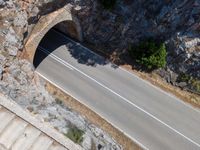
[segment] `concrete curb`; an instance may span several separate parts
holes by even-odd
[[[50,137],[57,142],[62,145],[66,148],[70,150],[74,149],[78,150],[82,150],[81,146],[78,145],[74,143],[74,142],[67,138],[51,127],[46,123],[40,122],[32,116],[28,113],[30,112],[24,110],[17,104],[12,100],[9,98],[0,94],[0,105],[1,105],[24,120],[29,123],[33,126],[38,129],[45,134]]]

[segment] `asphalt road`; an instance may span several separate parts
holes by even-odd
[[[114,65],[77,43],[69,39],[65,36],[53,30],[49,32],[41,43],[36,55],[34,63],[36,67],[36,72],[49,81],[64,91],[71,95],[97,113],[122,131],[145,149],[158,150],[200,150],[200,111],[185,103],[171,95],[151,85],[147,82],[139,78],[135,75],[126,71],[121,68]]]

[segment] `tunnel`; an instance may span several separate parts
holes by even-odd
[[[39,58],[40,59],[42,59],[40,55],[39,53],[38,55],[38,48],[41,45],[47,44],[48,39],[49,37],[52,41],[54,37],[52,34],[52,32],[66,35],[71,38],[77,41],[82,41],[82,33],[80,24],[78,20],[75,16],[73,16],[71,12],[68,8],[65,7],[58,10],[41,17],[38,22],[34,27],[26,43],[25,42],[25,47],[24,54],[25,52],[27,59],[35,66],[33,67],[37,67]],[[48,42],[48,43],[52,43],[50,42]]]
[[[69,39],[69,40],[80,41],[79,37],[78,36],[78,32],[76,26],[76,25],[73,21],[69,21],[63,21],[57,24],[50,29],[45,35],[40,42],[37,48],[33,58],[33,65],[36,69],[40,63],[49,55],[55,50],[59,47],[64,45],[68,42],[65,41]]]

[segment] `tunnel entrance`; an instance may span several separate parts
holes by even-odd
[[[54,44],[55,42],[55,36],[51,34],[55,34],[55,32],[53,33],[52,31],[56,31],[66,35],[78,41],[82,41],[82,33],[80,24],[78,19],[73,15],[72,15],[70,7],[66,6],[49,14],[42,16],[34,27],[25,45],[24,55],[25,55],[28,60],[32,63],[34,62],[35,57],[38,57],[36,53],[37,53],[38,46],[43,43],[46,43],[47,46],[50,42],[51,47],[53,42]],[[51,42],[47,40],[50,36]],[[57,36],[59,35],[56,32]],[[57,41],[58,43],[60,42],[58,41]],[[47,41],[49,42],[44,42]]]
[[[75,40],[81,41],[80,40],[78,34],[77,27],[76,29],[76,24],[74,22],[70,21],[64,21],[60,23],[59,23],[53,27],[53,29],[58,31],[66,35]]]
[[[65,21],[61,22],[52,27],[45,35],[40,42],[36,50],[33,60],[33,64],[36,69],[40,63],[49,55],[55,50],[61,46],[64,46],[67,42],[68,40],[68,43],[70,39],[73,39],[75,41],[80,41],[78,34],[78,29],[77,31],[76,24],[72,21]]]

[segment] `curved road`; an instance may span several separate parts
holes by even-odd
[[[74,97],[107,120],[109,122],[122,131],[145,149],[158,150],[200,150],[200,112],[196,109],[176,98],[153,86],[147,82],[139,78],[133,74],[126,71],[121,68],[114,65],[89,50],[60,33],[54,30],[51,30],[42,41],[38,50],[37,51],[34,63],[37,68],[36,71],[43,77],[61,89]]]

